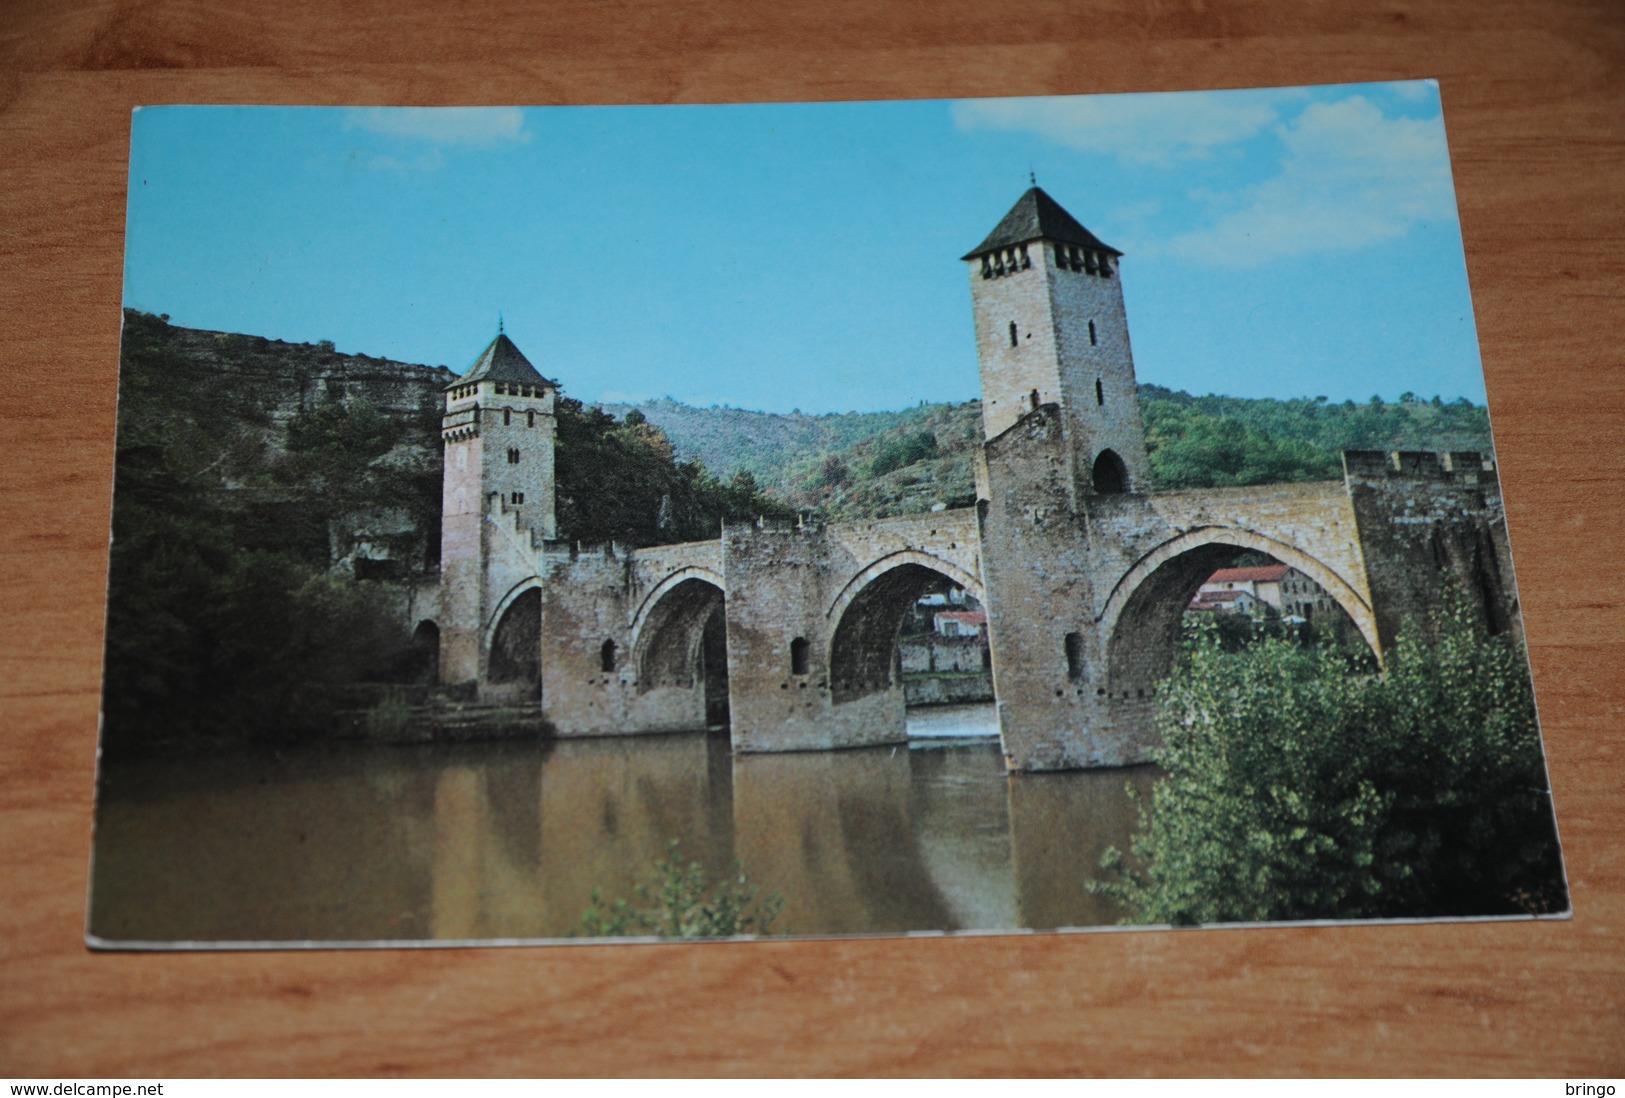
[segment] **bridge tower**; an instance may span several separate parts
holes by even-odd
[[[448,385],[441,429],[444,444],[441,573],[441,683],[487,682],[489,634],[517,584],[536,575],[535,554],[544,539],[556,537],[554,456],[556,384],[543,377],[501,329],[464,375]]]
[[[1026,191],[982,243],[963,257],[969,265],[983,395],[985,437],[995,439],[1042,406],[1057,406],[1070,464],[1068,483],[1074,505],[1088,495],[1147,490],[1149,469],[1118,264],[1122,253],[1099,240],[1036,184]],[[985,482],[978,494],[986,499]]]

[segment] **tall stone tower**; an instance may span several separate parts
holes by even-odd
[[[1087,495],[1144,490],[1148,483],[1148,462],[1118,264],[1122,253],[1096,238],[1036,184],[1026,191],[983,242],[963,257],[969,266],[982,383],[984,428],[991,441],[1044,405],[1057,405],[1066,439],[1074,501]]]
[[[464,375],[447,387],[442,429],[444,448],[441,572],[441,681],[450,684],[483,680],[490,628],[503,600],[521,580],[538,573],[533,560],[544,539],[556,537],[554,454],[556,384],[543,377],[505,334],[500,331]]]

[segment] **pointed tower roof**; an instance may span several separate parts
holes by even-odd
[[[469,371],[449,384],[447,389],[473,382],[486,381],[548,386],[556,389],[557,385],[540,374],[511,340],[501,331],[477,358]]]
[[[1040,239],[1078,245],[1120,257],[1123,253],[1102,242],[1085,228],[1040,187],[1034,185],[1025,192],[984,241],[962,258],[968,261],[990,252]]]

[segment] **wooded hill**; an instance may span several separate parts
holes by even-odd
[[[746,476],[762,490],[792,506],[841,519],[924,512],[936,505],[965,506],[974,501],[973,455],[982,434],[979,402],[925,403],[903,411],[817,415],[764,413],[721,406],[700,409],[667,398],[634,405],[603,405],[612,414],[640,413],[669,439],[679,460],[696,460],[726,480]],[[1396,402],[1334,403],[1321,398],[1285,400],[1200,396],[1142,383],[1140,396],[1152,466],[1153,489],[1162,490],[1327,479],[1341,476],[1340,451],[1350,449],[1491,450],[1487,409],[1464,400],[1423,399],[1407,392]]]

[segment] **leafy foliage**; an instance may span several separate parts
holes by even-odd
[[[312,729],[328,710],[328,691],[342,684],[382,675],[407,651],[408,639],[377,588],[334,576],[291,553],[239,546],[232,534],[238,517],[209,495],[185,484],[148,451],[132,454],[121,446],[111,559],[104,707],[106,747],[117,750],[262,737],[287,737]]]
[[[586,937],[651,936],[674,938],[710,938],[768,934],[782,907],[782,899],[775,894],[761,896],[735,864],[726,877],[710,885],[702,865],[683,856],[676,840],[671,841],[664,857],[655,862],[649,880],[636,886],[632,900],[621,898],[607,904],[596,890],[592,895],[591,906],[583,916],[577,934]]]
[[[1382,675],[1367,674],[1334,647],[1308,648],[1289,640],[1269,639],[1241,651],[1227,651],[1214,631],[1202,630],[1187,649],[1185,662],[1164,688],[1160,721],[1165,744],[1155,758],[1166,770],[1132,845],[1138,867],[1116,850],[1107,854],[1105,878],[1089,883],[1136,911],[1135,921],[1178,924],[1329,918],[1427,917],[1549,912],[1566,904],[1529,678],[1521,649],[1485,633],[1458,591],[1436,623],[1437,640],[1429,646],[1401,637]]]
[[[1212,395],[1198,396],[1152,384],[1139,385],[1142,413],[1149,433],[1155,431],[1159,419],[1181,416],[1234,420],[1273,438],[1304,441],[1333,454],[1348,449],[1489,450],[1490,444],[1487,410],[1460,397],[1448,402],[1437,396],[1425,401],[1408,392],[1391,404],[1375,396],[1363,404],[1352,401],[1332,402],[1323,397],[1283,399],[1245,398]]]
[[[1212,417],[1159,402],[1147,402],[1143,414],[1148,423],[1147,441],[1154,487],[1166,489],[1210,487],[1334,479],[1342,475],[1337,454],[1300,439],[1276,438],[1237,419]]]
[[[1362,406],[1349,401],[1334,405],[1323,398],[1284,400],[1192,395],[1152,385],[1141,385],[1140,393],[1154,486],[1164,490],[1329,479],[1342,475],[1338,454],[1349,449],[1489,450],[1490,444],[1486,409],[1461,399],[1447,404],[1439,396],[1426,403],[1406,393],[1397,404],[1386,404],[1377,398]]]

